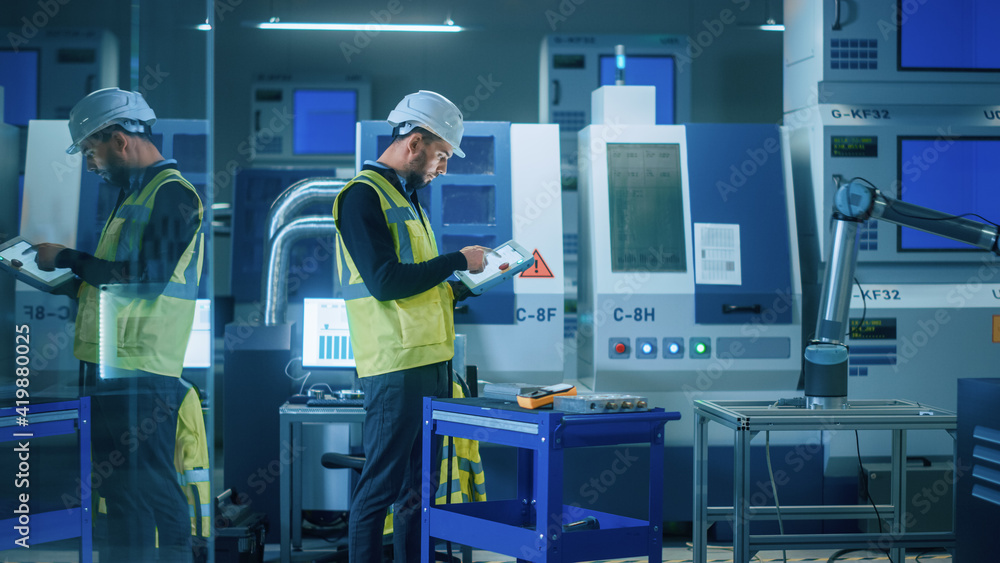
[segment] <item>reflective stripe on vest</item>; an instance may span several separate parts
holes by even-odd
[[[81,284],[74,347],[76,358],[129,373],[135,370],[176,377],[181,374],[184,356],[194,316],[199,280],[204,258],[204,209],[199,197],[197,213],[199,227],[182,254],[161,294],[151,299],[127,295],[128,285],[103,291],[87,283]],[[174,169],[168,168],[161,171],[143,188],[129,195],[105,224],[94,255],[101,260],[118,261],[137,261],[143,242],[142,237],[147,226],[158,190],[168,182],[177,182],[197,195],[196,189]],[[120,295],[115,293],[116,289],[123,290]]]
[[[342,295],[346,299],[348,318],[358,375],[363,377],[432,364],[450,359],[454,354],[453,295],[449,284],[444,281],[420,294],[391,301],[378,301],[369,292],[348,251],[338,229],[336,250],[338,271]],[[339,226],[339,200],[349,189],[373,189],[377,195],[399,262],[403,264],[421,263],[439,256],[433,232],[425,214],[421,217],[398,190],[377,172],[365,170],[343,188],[334,203],[333,213],[335,221]]]

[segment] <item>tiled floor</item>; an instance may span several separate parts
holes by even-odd
[[[784,560],[781,551],[760,551],[752,561],[759,563],[794,562],[810,562],[827,563],[836,550],[810,550],[808,551],[788,551]],[[333,561],[338,560],[327,546],[320,544],[323,540],[305,539],[302,551],[293,553],[292,561],[296,563]],[[667,540],[662,553],[662,563],[689,563],[693,561],[690,542],[682,540]],[[952,555],[943,551],[937,551],[921,553],[915,551],[907,554],[906,563],[952,563]],[[861,561],[890,561],[884,553],[864,551],[855,551],[839,555],[834,561],[840,562]],[[477,550],[472,550],[472,563],[504,563],[516,561],[513,557]],[[732,562],[732,550],[722,547],[710,547],[708,563]],[[280,562],[278,545],[266,545],[264,562]],[[648,561],[645,557],[602,560],[607,563],[627,563]],[[462,557],[459,548],[455,546],[452,553],[457,557]],[[445,548],[441,547],[438,551],[443,554]]]
[[[17,550],[0,551],[0,563],[77,563],[79,559],[77,544],[56,542],[51,544],[37,545],[28,550],[21,549]],[[305,538],[303,545],[303,550],[292,554],[292,562],[297,563],[338,561],[333,545],[320,538]],[[752,561],[762,563],[791,562],[828,562],[835,551],[829,550],[789,551],[785,560],[780,551],[760,552]],[[693,561],[690,544],[682,540],[667,541],[662,553],[663,563],[687,563]],[[906,563],[952,563],[951,555],[942,551],[925,553],[912,552],[907,554]],[[858,551],[843,554],[833,561],[839,562],[858,561],[889,561],[885,554],[865,551]],[[503,563],[515,561],[511,557],[483,551],[472,550],[473,563]],[[710,549],[708,559],[710,563],[731,562],[732,550],[719,547]],[[265,548],[264,561],[270,563],[280,561],[278,544],[267,544]],[[646,562],[645,557],[604,560],[610,563]],[[454,553],[457,557],[461,556],[459,548],[455,546]],[[218,563],[231,563],[228,561],[218,561]]]

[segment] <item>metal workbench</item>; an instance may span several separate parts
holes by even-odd
[[[312,407],[301,404],[286,403],[279,407],[280,438],[279,461],[285,465],[280,473],[280,563],[290,563],[292,550],[300,550],[302,545],[302,488],[303,470],[301,461],[302,423],[329,424],[364,423],[365,409],[350,407]]]
[[[733,523],[734,562],[748,562],[758,550],[831,548],[882,549],[888,550],[893,561],[905,561],[905,548],[955,547],[954,531],[935,533],[908,533],[901,529],[906,513],[906,431],[911,430],[945,430],[954,437],[957,421],[956,413],[903,400],[872,400],[852,401],[846,409],[814,410],[797,407],[783,407],[772,401],[698,401],[694,401],[694,563],[707,562],[707,536],[709,526],[716,521],[729,520]],[[884,430],[892,432],[890,504],[877,506],[879,516],[891,522],[891,529],[880,533],[750,535],[750,520],[776,520],[779,515],[775,506],[750,506],[750,444],[757,433],[769,431],[839,431],[843,430]],[[708,426],[709,422],[716,422],[734,431],[734,477],[733,506],[708,507]],[[781,505],[780,518],[787,520],[875,519],[877,511],[870,505]]]

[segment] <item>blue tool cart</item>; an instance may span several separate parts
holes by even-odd
[[[77,433],[78,437],[79,455],[75,469],[79,471],[80,483],[90,483],[91,472],[90,437],[90,397],[83,397],[78,400],[27,405],[27,409],[14,407],[0,409],[0,443],[13,443],[11,455],[17,455],[22,472],[30,475],[31,447],[44,448],[44,441],[36,442],[46,437]],[[15,506],[23,505],[24,512],[0,522],[0,550],[19,548],[15,541],[22,536],[15,527],[21,526],[30,531],[30,546],[76,537],[80,538],[80,562],[90,563],[93,559],[90,487],[82,487],[80,491],[80,507],[54,506],[50,499],[43,500],[36,492],[44,489],[39,482],[31,493],[27,493],[30,479],[18,491],[27,495],[28,502],[22,504],[19,499]]]
[[[509,402],[488,398],[454,399],[424,398],[423,477],[425,491],[437,489],[430,483],[432,443],[437,435],[464,438],[517,448],[517,498],[472,503],[432,505],[430,495],[423,495],[421,561],[434,561],[433,539],[446,540],[515,557],[520,561],[543,562],[556,561],[567,562],[648,555],[650,562],[659,563],[662,557],[663,436],[665,422],[680,419],[680,413],[660,409],[624,414],[573,414],[548,409],[528,410]],[[634,443],[650,443],[650,467],[648,521],[563,504],[564,449]]]

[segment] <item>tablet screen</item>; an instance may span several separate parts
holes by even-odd
[[[467,272],[463,272],[465,276],[471,284],[477,286],[482,284],[493,277],[501,274],[515,267],[527,258],[507,243],[495,249],[486,255],[487,265],[483,272],[475,274]],[[500,266],[506,264],[505,270],[500,270]]]
[[[35,261],[35,256],[34,252],[26,252],[33,246],[28,242],[22,240],[11,246],[0,250],[0,257],[6,265],[49,285],[54,285],[59,283],[67,274],[71,274],[71,269],[59,269],[49,272],[40,270]],[[14,268],[15,260],[19,261],[22,265],[20,267]]]

